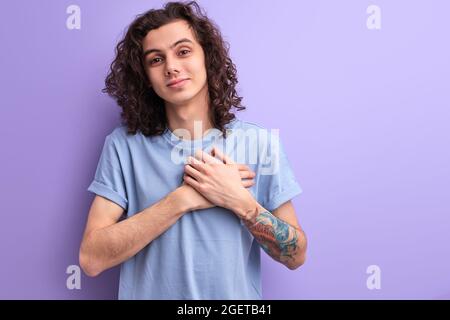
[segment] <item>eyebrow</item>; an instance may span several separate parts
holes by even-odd
[[[188,42],[192,44],[194,43],[190,40],[186,38],[184,38],[177,41],[173,44],[170,47],[170,49],[174,48],[176,46],[181,43],[186,42]],[[145,59],[145,57],[153,52],[161,52],[161,50],[159,49],[149,49],[144,52],[143,56]]]

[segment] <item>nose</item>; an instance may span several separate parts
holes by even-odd
[[[179,73],[180,71],[180,69],[178,65],[177,64],[176,59],[173,58],[169,59],[166,58],[166,64],[165,75],[168,77],[172,76]]]

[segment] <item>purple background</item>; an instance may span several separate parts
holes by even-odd
[[[450,91],[449,1],[444,1],[213,1],[198,2],[220,27],[231,48],[231,55],[238,68],[239,90],[248,109],[239,117],[269,128],[279,128],[281,137],[304,193],[294,200],[299,220],[309,239],[308,259],[305,265],[293,272],[263,255],[263,290],[265,299],[396,299],[450,299],[450,153],[449,149]],[[163,1],[3,1],[0,12],[1,58],[0,195],[2,202],[0,232],[0,298],[75,299],[116,299],[118,286],[118,268],[112,269],[96,278],[81,277],[81,290],[66,289],[66,267],[78,263],[78,249],[93,195],[85,191],[93,177],[105,137],[119,122],[119,109],[111,99],[100,92],[118,40],[135,15],[161,5]],[[81,6],[81,30],[67,30],[66,9],[71,3]],[[381,7],[381,30],[368,30],[366,8],[372,3]],[[368,290],[366,268],[373,263],[381,268],[381,290]]]

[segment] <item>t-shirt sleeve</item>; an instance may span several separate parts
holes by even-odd
[[[278,135],[271,135],[270,143],[268,143],[267,148],[260,164],[259,171],[260,169],[258,187],[261,199],[261,205],[267,210],[272,211],[276,209],[284,203],[290,200],[301,193],[303,191],[296,179],[288,159]]]
[[[120,163],[119,153],[117,148],[111,135],[108,135],[105,140],[102,152],[96,170],[94,179],[87,190],[98,195],[108,199],[114,202],[120,206],[126,211],[128,206],[128,201],[123,172]]]

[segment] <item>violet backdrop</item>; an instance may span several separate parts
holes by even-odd
[[[297,178],[304,191],[294,202],[299,220],[309,239],[307,262],[300,268],[292,272],[262,252],[264,299],[450,299],[450,110],[450,46],[449,1],[359,0],[335,1],[226,1],[200,0],[200,4],[218,25],[229,44],[231,56],[238,69],[238,89],[247,108],[239,117],[266,127],[280,129],[280,135]],[[0,12],[1,68],[0,136],[1,148],[0,173],[1,220],[0,227],[0,299],[116,299],[118,286],[118,267],[95,278],[81,276],[81,290],[66,288],[66,267],[78,264],[78,251],[92,196],[86,190],[93,177],[105,137],[119,122],[119,109],[113,100],[101,92],[114,49],[127,26],[137,14],[162,5],[163,1],[50,0],[38,1],[3,1]],[[73,4],[81,7],[81,30],[68,30],[66,8]],[[368,290],[366,268],[375,264],[381,268],[381,289]],[[370,30],[366,25],[369,5],[377,5],[381,11],[381,30]]]

